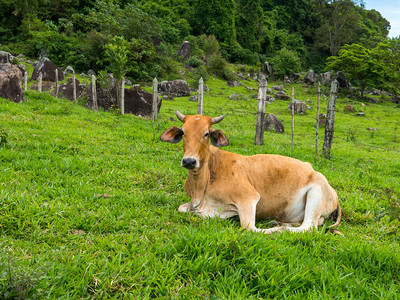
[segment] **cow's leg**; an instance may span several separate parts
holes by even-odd
[[[254,197],[244,201],[243,200],[236,204],[242,228],[246,229],[250,231],[261,232],[266,234],[270,234],[274,232],[280,232],[284,230],[287,226],[278,226],[268,229],[264,229],[256,228],[255,224],[256,208],[257,204],[260,200],[260,196],[255,190],[253,194]]]
[[[306,205],[305,206],[304,219],[300,227],[291,227],[286,229],[292,232],[303,232],[311,230],[313,228],[317,228],[320,224],[322,220],[323,223],[323,217],[321,221],[321,214],[322,200],[323,202],[322,195],[323,197],[322,189],[320,185],[314,185],[307,193]]]
[[[181,212],[191,212],[193,211],[193,207],[192,202],[188,202],[188,203],[183,204],[179,206],[178,211]]]

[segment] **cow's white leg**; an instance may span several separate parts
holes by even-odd
[[[260,232],[267,234],[270,234],[276,232],[281,232],[287,227],[285,226],[277,226],[272,228],[266,229],[255,228],[257,227],[255,225],[256,207],[259,200],[259,196],[257,199],[253,200],[246,201],[240,205],[237,205],[240,221],[242,228],[249,230],[249,231]]]
[[[183,204],[179,206],[178,211],[181,212],[192,212],[193,210],[192,202],[188,202],[188,203]]]
[[[305,208],[304,219],[300,227],[291,227],[286,229],[292,232],[303,232],[308,231],[315,227],[316,229],[320,222],[321,213],[320,211],[322,199],[322,191],[321,187],[317,185],[318,186],[314,186],[308,191],[307,196]],[[322,220],[323,223],[323,217]]]

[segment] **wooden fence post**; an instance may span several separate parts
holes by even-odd
[[[316,154],[318,157],[318,147],[319,129],[319,115],[320,97],[321,92],[320,87],[320,82],[318,82],[318,86],[317,105],[316,122],[316,137],[315,148]]]
[[[72,76],[73,92],[73,101],[76,105],[76,84],[75,79],[76,81],[75,76],[75,71],[73,70]]]
[[[291,106],[292,110],[292,149],[294,146],[294,111],[295,107],[294,94],[294,87],[292,87],[292,108]]]
[[[28,91],[27,90],[28,75],[28,73],[26,70],[24,73],[24,92]]]
[[[43,75],[40,71],[38,81],[38,91],[41,92],[42,92],[42,79]]]
[[[97,94],[96,87],[96,79],[95,75],[92,75],[92,97],[93,103],[92,107],[93,111],[97,112],[98,110]]]
[[[254,144],[257,145],[262,145],[263,141],[264,128],[263,121],[264,123],[265,107],[266,94],[267,86],[267,81],[264,75],[262,73],[260,80],[258,98],[257,122],[256,127],[255,141]]]
[[[325,134],[323,146],[323,154],[326,158],[330,158],[330,152],[333,139],[334,129],[335,107],[337,97],[338,89],[338,81],[335,79],[331,84],[331,88],[330,93],[327,110],[327,116],[326,120]]]
[[[152,110],[152,114],[151,121],[155,121],[157,118],[158,94],[158,82],[157,78],[154,78],[153,83],[153,97]]]
[[[203,114],[203,78],[200,78],[199,82],[198,93],[198,114],[201,115]]]
[[[125,80],[123,76],[121,83],[121,114],[123,115],[125,112]]]
[[[56,93],[55,95],[57,99],[58,97],[58,92],[59,88],[58,83],[58,69],[55,69],[55,81],[56,79],[55,85]]]

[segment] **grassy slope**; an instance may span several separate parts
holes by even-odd
[[[312,100],[312,109],[306,116],[295,116],[296,146],[291,148],[290,123],[291,115],[287,109],[288,101],[276,101],[267,107],[267,112],[272,112],[282,119],[287,131],[284,135],[266,132],[263,146],[254,146],[256,100],[230,101],[229,94],[257,94],[242,87],[232,88],[211,77],[208,83],[211,91],[205,95],[204,114],[212,115],[227,114],[225,120],[216,126],[226,133],[231,143],[226,150],[248,155],[258,153],[275,153],[295,157],[312,163],[317,170],[324,173],[338,193],[342,203],[344,219],[340,229],[347,237],[325,234],[323,229],[307,234],[279,234],[268,236],[242,231],[237,220],[201,219],[193,215],[177,213],[178,206],[189,199],[182,190],[186,172],[178,165],[182,155],[181,146],[163,143],[158,138],[163,130],[179,123],[168,120],[176,108],[185,114],[197,112],[197,104],[182,98],[164,102],[156,123],[135,116],[101,112],[95,113],[67,101],[32,92],[27,95],[29,101],[19,104],[0,99],[0,125],[8,134],[8,143],[0,148],[0,297],[26,296],[32,298],[122,298],[130,295],[138,299],[159,297],[172,298],[323,298],[382,298],[393,299],[399,295],[400,249],[398,236],[386,236],[391,226],[386,219],[374,222],[374,212],[386,207],[400,192],[400,131],[400,108],[388,103],[377,105],[354,103],[357,110],[366,112],[366,119],[343,113],[344,106],[352,101],[338,98],[332,160],[315,157],[314,148],[315,93],[311,89],[307,91],[299,84],[295,85],[298,100]],[[267,222],[259,221],[257,226],[266,228]],[[322,100],[321,111],[326,109],[326,100]],[[368,127],[379,128],[375,133],[368,131]],[[255,82],[245,82],[248,86],[257,87]],[[320,149],[324,130],[320,131]]]

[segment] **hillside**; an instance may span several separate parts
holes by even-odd
[[[343,211],[343,221],[339,227],[345,237],[325,233],[325,228],[320,228],[313,233],[264,235],[241,230],[238,220],[202,219],[194,215],[177,213],[178,206],[189,200],[182,188],[187,173],[179,164],[182,153],[181,144],[169,144],[159,141],[159,135],[171,125],[180,126],[178,121],[170,120],[177,108],[186,115],[197,112],[197,103],[188,101],[187,97],[164,100],[157,122],[131,115],[120,115],[115,112],[94,112],[71,102],[33,91],[24,94],[28,101],[18,104],[0,98],[0,298],[73,298],[134,298],[138,299],[157,298],[187,299],[208,298],[237,299],[252,298],[310,298],[314,299],[343,298],[395,299],[400,292],[400,254],[398,220],[390,221],[388,216],[375,221],[376,213],[400,204],[400,107],[392,102],[364,103],[340,95],[337,104],[334,142],[330,161],[315,154],[316,88],[285,84],[287,92],[294,86],[297,100],[311,100],[311,108],[306,114],[295,116],[295,148],[291,146],[289,101],[273,101],[265,110],[279,116],[286,128],[285,134],[265,132],[263,146],[254,146],[256,101],[250,97],[257,92],[241,87],[229,87],[225,82],[211,75],[207,83],[211,90],[204,96],[204,114],[215,116],[226,113],[225,120],[214,127],[224,130],[231,143],[225,150],[243,154],[271,153],[291,156],[311,163],[315,169],[323,173],[338,193]],[[229,100],[231,94],[243,95],[242,100]],[[327,101],[325,97],[321,100],[321,112],[325,112]],[[258,220],[257,227],[268,227],[268,221]],[[350,104],[356,109],[352,112],[345,112],[344,107]],[[247,86],[257,89],[256,81],[247,81]],[[323,132],[321,128],[319,149],[322,148]],[[365,112],[365,117],[356,117],[356,112]],[[269,86],[282,83],[269,81]],[[329,95],[325,87],[322,93]]]

